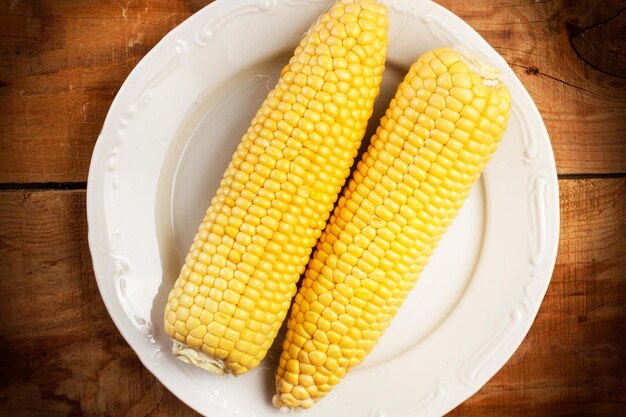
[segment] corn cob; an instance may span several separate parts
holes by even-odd
[[[451,49],[445,48],[432,51],[420,57],[401,84],[368,149],[353,175],[318,243],[292,307],[276,377],[277,393],[273,401],[277,407],[308,408],[332,389],[350,369],[359,364],[373,347],[392,319],[427,262],[434,249],[495,150],[507,124],[511,99],[508,90],[489,69]]]
[[[293,57],[283,70],[277,85],[269,94],[237,149],[196,235],[179,277],[169,295],[165,313],[165,329],[169,337],[175,340],[173,349],[178,358],[216,373],[242,374],[257,366],[267,353],[285,317],[296,289],[296,284],[327,221],[356,156],[381,83],[386,54],[388,21],[385,7],[374,0],[340,0],[315,23],[296,49]]]

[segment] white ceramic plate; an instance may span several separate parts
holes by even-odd
[[[208,416],[279,416],[270,401],[274,390],[273,378],[277,355],[276,344],[261,367],[241,377],[218,377],[174,359],[162,327],[165,300],[202,216],[235,149],[250,120],[310,23],[329,6],[330,0],[219,0],[201,10],[167,35],[133,70],[112,104],[93,155],[88,185],[89,242],[99,288],[112,319],[147,368],[170,390],[191,407]],[[370,356],[316,407],[301,414],[308,416],[441,416],[472,395],[500,369],[522,341],[534,319],[549,282],[557,250],[559,218],[558,187],[554,160],[547,132],[534,103],[505,61],[470,27],[446,9],[425,0],[388,0],[391,21],[389,58],[374,126],[409,66],[422,53],[437,46],[456,45],[474,50],[503,71],[514,100],[511,123],[498,151],[394,322]]]

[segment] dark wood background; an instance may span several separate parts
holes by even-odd
[[[96,286],[86,238],[85,191],[90,155],[111,101],[131,69],[167,32],[209,2],[198,0],[70,0],[0,0],[0,258],[0,415],[12,416],[190,416],[195,414],[165,389],[142,365],[117,331],[107,313]],[[452,412],[450,416],[512,416],[626,416],[626,98],[626,14],[624,1],[564,0],[486,0],[464,1],[442,0],[442,4],[470,23],[503,55],[524,83],[544,117],[556,155],[561,196],[561,239],[556,268],[542,308],[528,336],[506,366],[474,396]]]

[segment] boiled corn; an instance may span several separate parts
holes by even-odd
[[[340,0],[313,25],[282,72],[277,85],[269,94],[237,149],[203,220],[174,288],[170,293],[165,311],[165,328],[167,335],[175,340],[174,351],[178,358],[217,373],[243,374],[258,365],[271,345],[285,317],[296,289],[296,284],[326,223],[355,158],[379,91],[386,53],[388,24],[385,6],[374,0]]]
[[[293,303],[276,377],[277,393],[273,401],[277,407],[308,408],[330,391],[350,369],[361,363],[387,327],[423,269],[437,244],[494,152],[506,128],[511,100],[507,88],[488,67],[452,49],[443,48],[426,53],[412,67],[401,85],[367,151],[350,181],[318,243],[316,251],[309,263],[302,285]]]

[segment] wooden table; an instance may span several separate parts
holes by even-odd
[[[86,238],[85,189],[91,153],[111,101],[128,73],[164,34],[205,5],[207,0],[76,0],[0,1],[0,304],[0,415],[15,416],[188,416],[195,414],[165,389],[142,365],[111,322],[96,286]],[[545,120],[556,155],[561,196],[561,240],[555,273],[538,316],[525,341],[506,365],[480,392],[453,411],[450,416],[626,416],[626,149],[626,14],[623,1],[509,0],[446,1],[440,2],[476,28],[509,62],[535,100]]]

